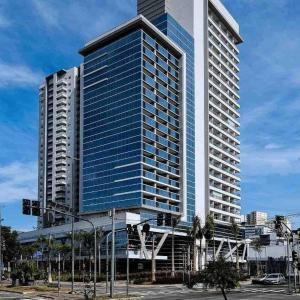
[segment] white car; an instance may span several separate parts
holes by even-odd
[[[263,284],[263,283],[267,276],[267,274],[263,274],[262,277],[256,278],[255,277],[252,281],[252,284]]]
[[[284,284],[286,281],[286,280],[282,273],[271,273],[273,274],[268,274],[263,281],[264,284],[276,284],[276,285],[280,284]]]

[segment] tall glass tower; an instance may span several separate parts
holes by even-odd
[[[82,97],[82,117],[83,123],[81,209],[82,213],[94,213],[106,211],[113,207],[120,209],[129,209],[142,215],[146,218],[161,211],[181,216],[181,221],[191,224],[193,216],[198,215],[204,222],[208,213],[213,216],[221,231],[234,220],[238,221],[240,217],[239,132],[238,74],[239,52],[237,46],[242,41],[237,23],[219,0],[198,1],[194,0],[138,0],[137,10],[138,17],[87,44],[80,52],[84,57]]]
[[[144,17],[141,15],[87,44],[80,52],[84,57],[83,71],[82,104],[83,123],[82,132],[82,189],[81,212],[92,214],[104,212],[113,208],[141,213],[145,218],[156,212],[166,213],[186,218],[188,209],[187,194],[187,164],[186,155],[188,130],[186,116],[186,65],[187,61],[185,52]]]

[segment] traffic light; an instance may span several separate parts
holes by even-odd
[[[293,250],[292,253],[292,258],[293,262],[297,262],[298,260],[298,255],[297,251]]]
[[[164,217],[163,213],[158,213],[157,218],[157,226],[163,226],[163,223]]]
[[[31,201],[28,199],[23,199],[22,210],[24,215],[31,215]]]
[[[32,215],[35,216],[40,216],[40,202],[38,201],[32,201]]]
[[[133,228],[131,224],[127,224],[127,232],[128,234],[132,234],[133,232]]]
[[[174,228],[178,225],[179,221],[179,218],[175,217],[172,217],[172,227]]]
[[[274,220],[275,228],[276,232],[278,236],[282,236],[283,234],[283,226],[282,224],[284,220],[284,216],[277,215],[276,217],[275,215],[275,222]]]
[[[143,226],[143,227],[142,231],[147,234],[149,233],[150,229],[150,225],[147,223],[146,222]]]
[[[169,212],[167,215],[166,213],[165,220],[165,226],[172,226],[172,216]]]

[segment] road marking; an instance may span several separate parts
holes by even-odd
[[[259,289],[251,288],[245,288],[247,289],[243,288],[245,289],[240,289],[239,292],[244,293],[287,293],[287,290],[283,289],[269,289],[263,288]]]

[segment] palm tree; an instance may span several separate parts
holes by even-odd
[[[251,244],[256,253],[256,274],[258,277],[259,271],[259,267],[258,256],[262,251],[262,246],[260,238],[258,238],[254,239],[251,243]]]
[[[78,269],[80,272],[81,268],[81,264],[82,250],[83,236],[84,232],[82,231],[77,231],[74,233],[74,237],[75,241],[79,243],[79,256]]]
[[[44,253],[48,243],[46,237],[41,235],[42,236],[39,236],[35,243],[36,247],[37,245],[38,250],[40,250],[42,255],[42,263],[44,263]],[[45,267],[45,264],[42,265]],[[44,270],[45,272],[45,269]]]
[[[91,278],[91,261],[92,251],[94,243],[94,234],[93,232],[89,232],[85,231],[83,232],[82,233],[82,240],[84,248],[88,251],[89,261],[89,272]]]
[[[238,273],[239,271],[239,259],[238,242],[238,236],[240,231],[239,228],[238,224],[235,221],[235,219],[232,219],[231,224],[231,226],[232,232],[235,238],[236,242],[236,269]]]
[[[65,243],[66,244],[56,244],[55,246],[55,250],[61,254],[62,258],[62,270],[64,273],[65,269],[65,261],[67,257],[70,253],[71,251],[71,247],[70,245]]]
[[[206,266],[207,264],[208,244],[208,243],[212,238],[213,240],[213,260],[215,260],[215,243],[214,239],[215,227],[214,219],[212,215],[207,215],[206,220],[204,227],[204,235],[206,242],[205,262]]]
[[[55,241],[51,235],[47,236],[49,237],[44,236],[40,236],[36,241],[34,244],[35,244],[36,249],[40,249],[42,253],[42,261],[43,259],[43,254],[45,250],[46,249],[47,249],[48,263],[48,282],[52,282],[51,265],[51,257],[52,251],[56,248]]]
[[[200,250],[199,248],[200,255],[199,259],[198,266],[201,266],[202,256],[202,241],[204,234],[203,229],[201,225],[201,221],[199,217],[198,216],[194,216],[193,218],[192,227],[190,233],[190,237],[192,238],[194,245],[193,265],[194,272],[196,270],[196,266],[197,250],[197,243],[196,245],[198,238],[200,241]]]

